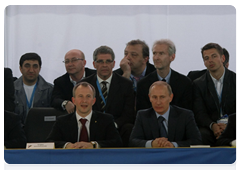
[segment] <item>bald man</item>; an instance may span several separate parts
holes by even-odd
[[[65,110],[69,113],[73,113],[75,108],[74,104],[71,102],[72,94],[72,90],[76,83],[86,77],[96,73],[96,70],[88,69],[90,68],[85,68],[86,63],[85,56],[83,52],[77,49],[72,49],[65,54],[64,61],[65,66],[67,73],[61,76],[54,80],[54,88],[52,94],[52,98],[51,103],[53,107],[61,110]]]

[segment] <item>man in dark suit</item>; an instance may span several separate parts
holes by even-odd
[[[201,138],[200,133],[195,122],[194,115],[192,111],[175,106],[170,106],[170,103],[173,98],[173,94],[170,86],[168,83],[161,81],[157,81],[152,84],[149,89],[149,98],[153,107],[151,108],[138,111],[136,120],[130,139],[130,146],[141,147],[188,147],[191,145],[197,145],[201,144]]]
[[[74,112],[75,107],[73,103],[71,102],[72,94],[72,90],[74,86],[79,81],[84,78],[96,73],[96,71],[88,68],[85,68],[86,62],[84,54],[82,51],[75,49],[68,51],[65,56],[64,62],[67,73],[61,76],[54,80],[54,88],[52,94],[51,105],[55,108],[62,110],[67,110],[68,114]]]
[[[216,145],[219,146],[236,146],[236,115],[235,113],[230,115],[229,114],[228,123],[225,130],[223,132],[217,140],[217,141]]]
[[[10,112],[6,110],[4,110],[4,146],[7,148],[25,148],[27,140],[24,132],[22,122],[21,124],[20,116],[12,112]]]
[[[227,124],[217,122],[226,114],[229,115],[236,112],[236,74],[223,66],[223,63],[225,59],[221,46],[215,43],[209,43],[204,46],[201,51],[204,63],[208,71],[204,75],[197,79],[193,83],[193,93],[194,97],[193,104],[193,108],[196,120],[202,135],[203,144],[210,145],[214,146],[217,138],[221,135]]]
[[[175,55],[176,49],[174,44],[171,40],[165,39],[154,42],[153,49],[152,48],[153,54],[153,59],[156,70],[138,82],[137,99],[137,104],[136,106],[137,110],[146,109],[151,107],[151,104],[149,100],[148,94],[148,90],[152,83],[153,83],[160,80],[162,81],[166,81],[172,88],[174,95],[173,99],[171,103],[173,105],[174,105],[188,109],[192,109],[192,83],[190,79],[183,75],[175,71],[170,68],[170,63],[175,59]]]
[[[135,93],[137,89],[137,82],[144,77],[152,72],[156,70],[154,66],[153,65],[149,63],[149,48],[147,44],[143,41],[139,40],[133,40],[129,42],[128,42],[124,51],[124,57],[121,61],[120,64],[120,68],[114,71],[114,72],[119,74],[126,78],[131,80],[133,82],[133,86]]]
[[[76,106],[76,112],[63,116],[58,118],[48,138],[48,141],[55,141],[55,148],[87,148],[110,147],[118,147],[122,144],[120,136],[114,124],[113,118],[111,115],[102,113],[97,111],[93,111],[92,108],[96,100],[95,95],[95,90],[93,86],[86,82],[81,82],[76,85],[73,90],[73,94],[72,101]]]
[[[99,111],[107,113],[112,114],[117,127],[123,140],[124,147],[128,145],[129,138],[133,125],[135,119],[134,102],[134,92],[132,86],[132,82],[128,79],[117,74],[112,72],[112,70],[115,64],[115,56],[113,50],[109,47],[105,46],[101,46],[94,51],[93,56],[93,64],[97,71],[97,74],[88,77],[80,81],[85,81],[93,85],[96,90],[96,102],[93,106],[93,110]]]
[[[207,69],[203,69],[205,70],[197,71],[199,70],[194,71],[190,71],[187,76],[188,77],[193,81],[198,78],[202,76],[202,75],[206,73]],[[229,55],[228,51],[224,48],[223,49],[223,53],[225,57],[225,59],[224,64],[223,62],[224,67],[228,68],[229,64]]]
[[[13,78],[12,71],[10,68],[4,68],[4,110],[11,111],[9,112],[14,112],[15,110],[15,104],[14,102],[15,98],[14,94],[15,96],[15,91]]]

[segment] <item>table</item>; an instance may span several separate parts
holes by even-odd
[[[4,157],[6,162],[10,164],[233,164],[236,160],[236,148],[230,147],[224,148],[133,148],[111,149],[64,149],[42,150],[8,150],[4,150]]]

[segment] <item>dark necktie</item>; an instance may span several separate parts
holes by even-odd
[[[166,80],[164,78],[160,81],[162,81],[166,82]]]
[[[166,119],[164,117],[160,116],[158,118],[158,122],[160,130],[160,137],[166,137],[167,139],[167,132],[163,123],[163,121]]]
[[[85,124],[87,120],[88,119],[82,119],[82,117],[79,121],[81,122],[82,126],[80,133],[80,136],[79,141],[89,142],[87,129],[85,125]]]
[[[107,85],[106,87],[107,82],[105,81],[101,82],[102,86],[103,85],[101,89],[103,97],[104,97],[105,101],[107,100]],[[104,112],[105,108],[105,104],[102,98],[102,96],[100,96],[101,100],[101,111]]]

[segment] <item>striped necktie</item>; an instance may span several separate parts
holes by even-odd
[[[104,82],[101,82],[102,86],[101,90],[104,98],[106,102],[107,98],[107,85],[106,87],[107,82],[106,81],[102,81]],[[105,105],[104,101],[103,101],[101,96],[100,95],[101,101],[101,112],[104,112],[105,110]]]

